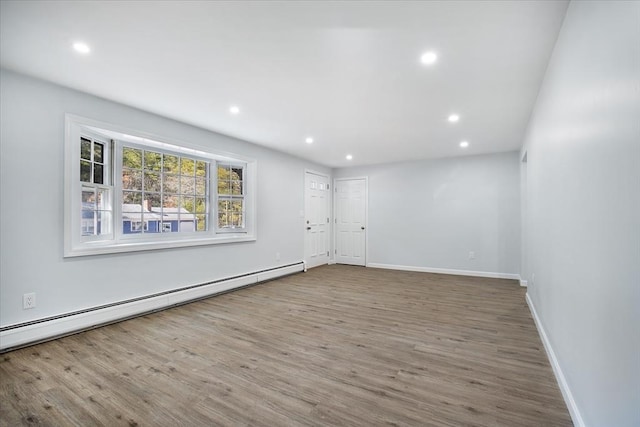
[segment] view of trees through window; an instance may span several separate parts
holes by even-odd
[[[242,241],[255,241],[256,192],[255,161],[225,153],[210,151],[208,147],[181,142],[172,142],[163,137],[152,139],[149,133],[123,133],[122,129],[112,129],[112,125],[69,114],[65,115],[65,160],[64,257],[71,257],[106,253],[129,252],[151,249],[223,244]]]
[[[208,178],[209,162],[189,157],[124,146],[122,153],[122,228],[123,234],[142,233],[205,231],[210,227],[207,221],[208,215]]]
[[[218,196],[218,228],[239,228],[244,227],[244,183],[243,179],[244,171],[243,167],[229,164],[218,164],[218,180],[217,184]]]

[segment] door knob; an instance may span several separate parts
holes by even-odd
[[[305,228],[308,230],[311,230],[311,227],[309,226]]]
[[[361,230],[365,230],[365,227],[363,226],[361,226]]]

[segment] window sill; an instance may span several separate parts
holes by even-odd
[[[81,246],[73,248],[65,248],[64,257],[66,258],[107,254],[134,252],[175,248],[199,246],[246,242],[256,241],[255,235],[241,234],[231,235],[227,233],[221,236],[194,239],[153,241],[126,241],[117,243],[101,241],[83,243]]]

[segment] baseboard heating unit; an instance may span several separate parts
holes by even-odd
[[[26,322],[0,327],[0,353],[31,345],[128,319],[177,306],[223,293],[254,285],[277,278],[300,272],[305,271],[304,261],[291,264],[244,274],[200,284],[193,285],[173,290],[89,308],[72,312]]]

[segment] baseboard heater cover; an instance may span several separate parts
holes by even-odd
[[[86,309],[41,319],[7,326],[0,328],[0,354],[5,352],[84,331],[195,301],[241,288],[250,286],[280,277],[304,271],[304,263],[300,262],[279,267],[272,268],[186,287]]]

